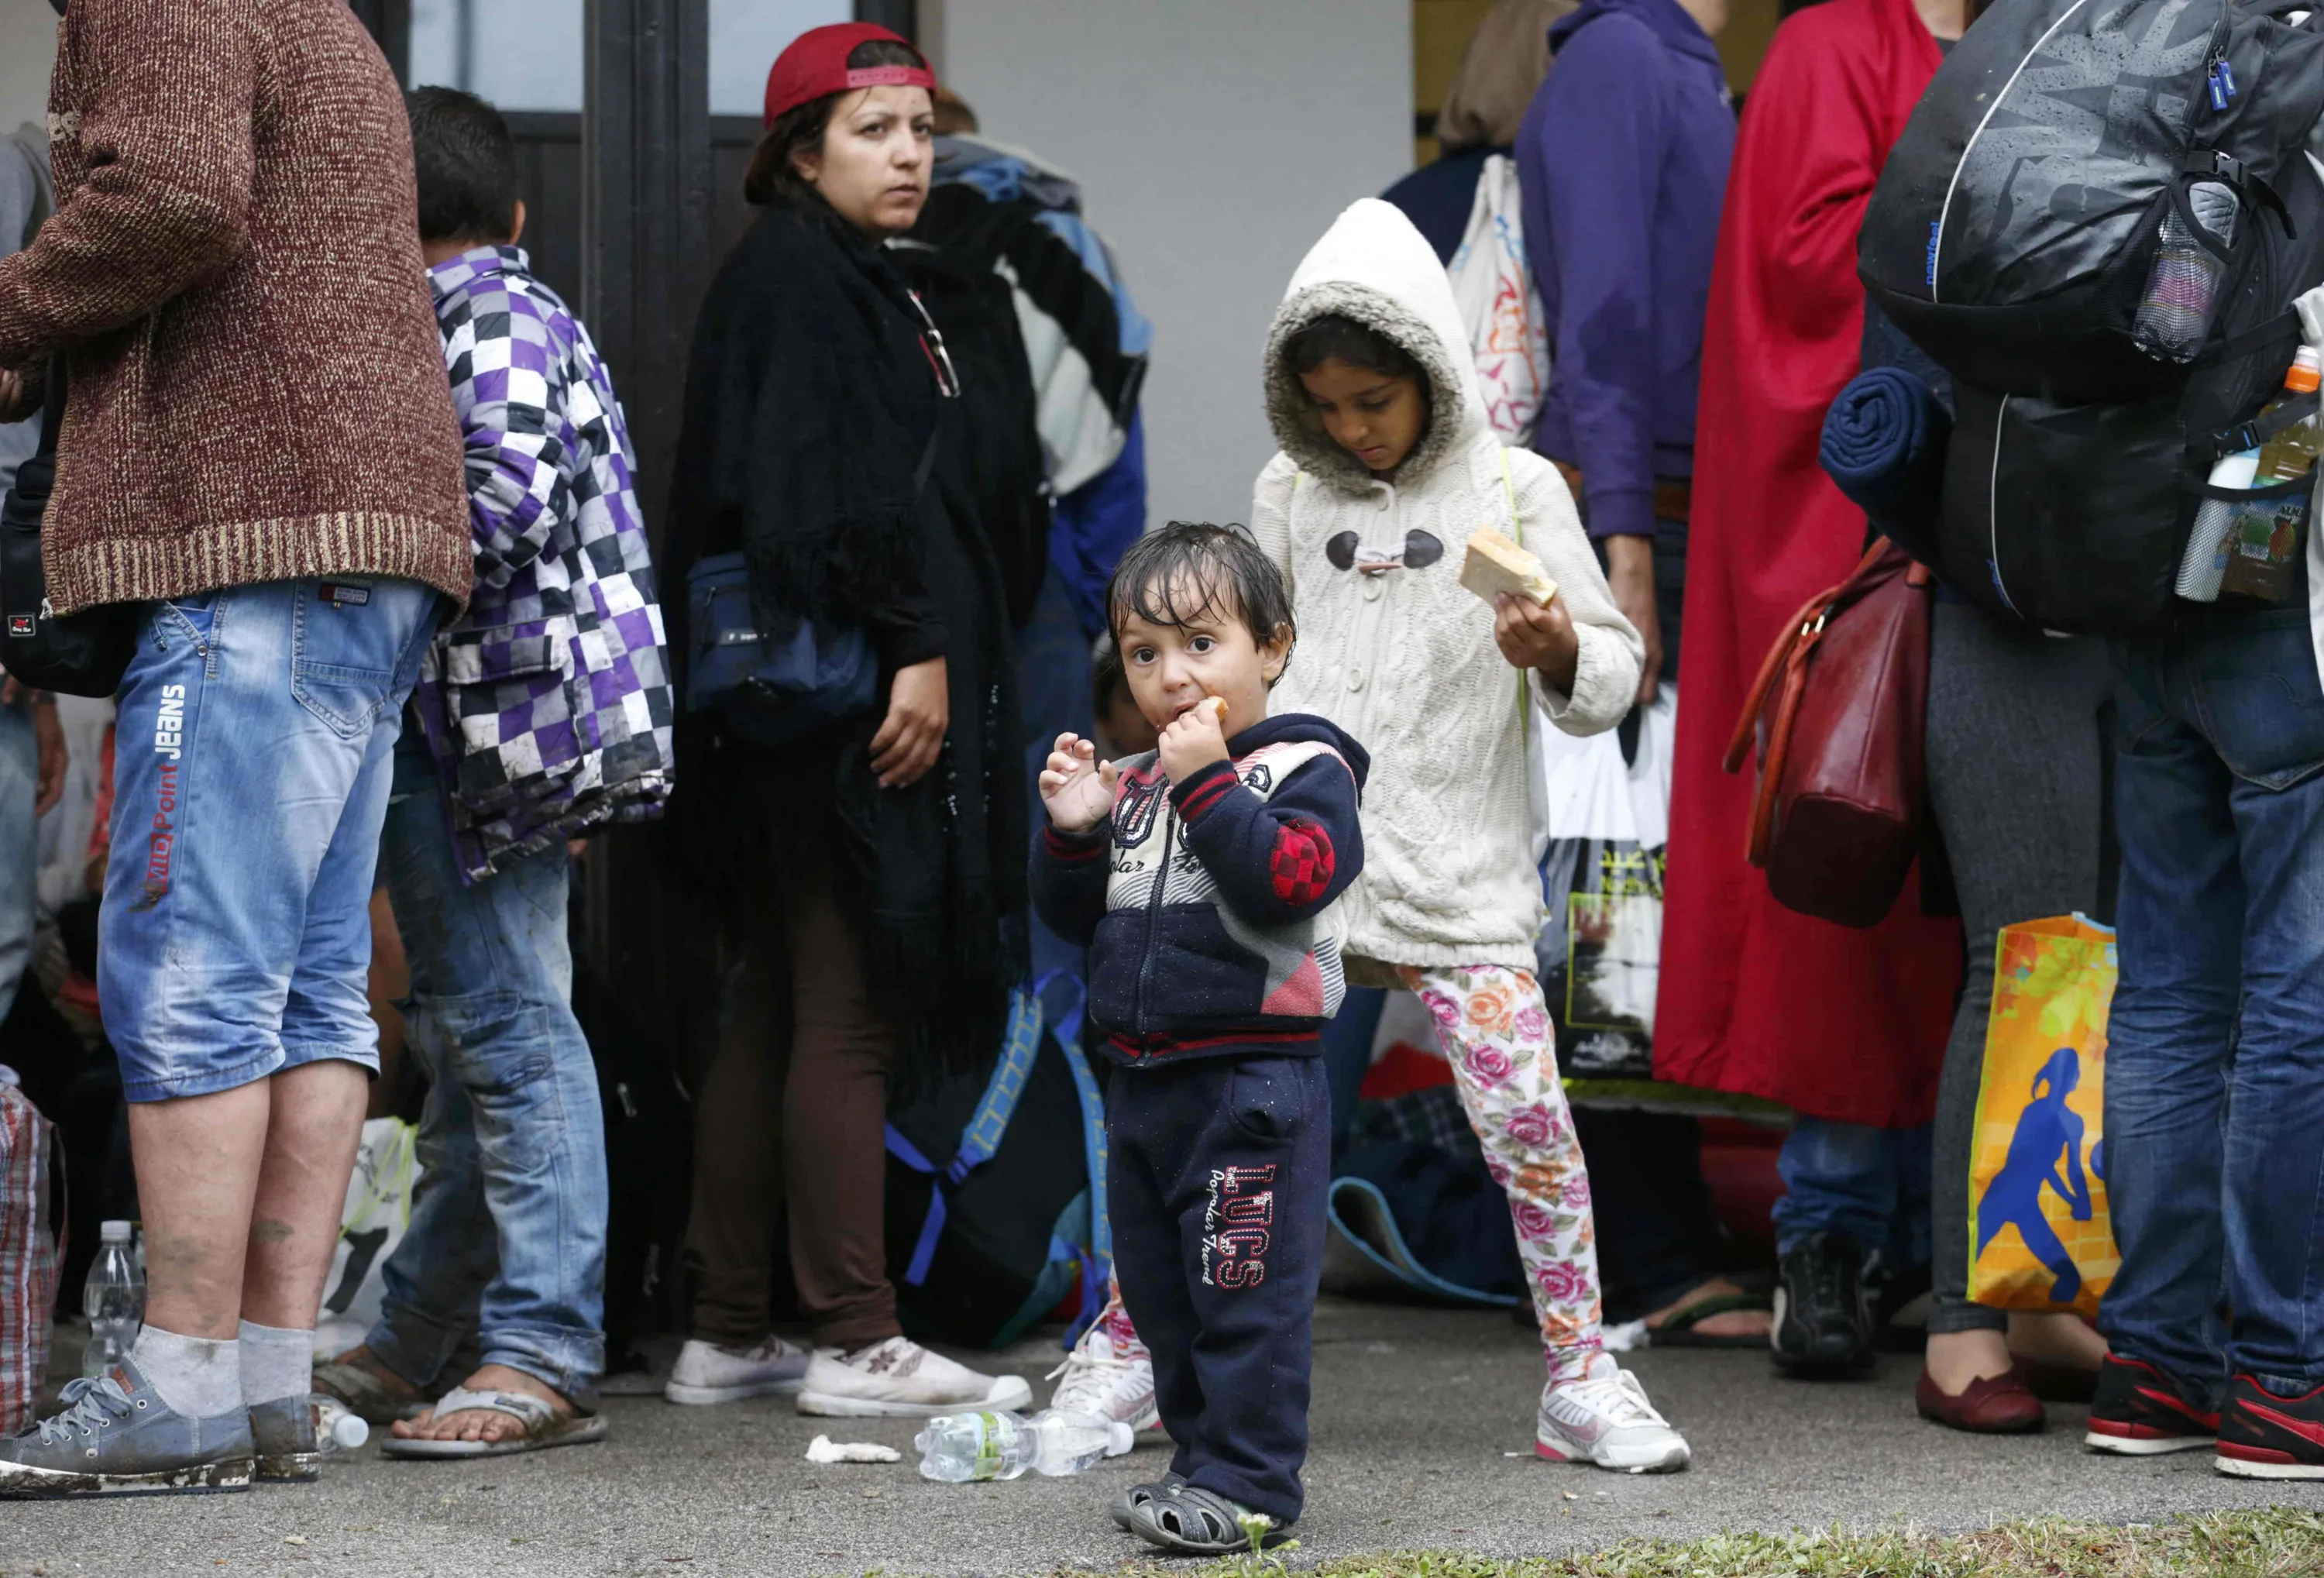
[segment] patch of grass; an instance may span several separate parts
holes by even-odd
[[[1865,1535],[1841,1533],[1733,1534],[1691,1541],[1631,1541],[1600,1552],[1555,1559],[1500,1560],[1449,1551],[1403,1552],[1325,1561],[1314,1570],[1322,1578],[2312,1578],[2324,1572],[2324,1516],[2306,1510],[2277,1509],[2189,1518],[2155,1527],[2116,1527],[2055,1518],[2015,1522],[1966,1535],[1933,1536],[1905,1529]],[[1258,1563],[1247,1556],[1203,1566],[1124,1568],[1124,1573],[1169,1574],[1171,1578],[1258,1578]]]

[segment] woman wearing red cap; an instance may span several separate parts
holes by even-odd
[[[997,567],[972,513],[948,504],[931,462],[958,384],[938,334],[882,249],[917,220],[930,188],[933,75],[913,47],[883,28],[845,23],[796,39],[770,72],[763,134],[743,189],[762,214],[719,269],[697,321],[674,487],[669,564],[682,574],[704,556],[742,553],[760,627],[859,628],[880,660],[876,706],[775,752],[756,752],[701,718],[679,813],[725,891],[731,931],[762,965],[757,976],[788,982],[789,1027],[770,1030],[763,1007],[730,1001],[699,1101],[694,1203],[686,1253],[696,1287],[691,1335],[666,1392],[674,1402],[706,1403],[784,1391],[812,1414],[914,1416],[1030,1403],[1022,1379],[978,1375],[903,1338],[883,1253],[884,1121],[891,1079],[911,1088],[976,1064],[1001,1043],[1010,989],[1023,963],[1025,831],[1006,614]],[[785,1210],[800,1310],[814,1330],[811,1355],[770,1333],[770,1257]]]

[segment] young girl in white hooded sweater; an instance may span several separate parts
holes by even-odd
[[[1547,725],[1584,736],[1616,725],[1638,693],[1644,643],[1614,604],[1565,484],[1551,463],[1526,449],[1505,449],[1489,424],[1463,324],[1434,252],[1395,207],[1368,198],[1348,208],[1297,269],[1270,330],[1265,361],[1265,404],[1281,449],[1258,478],[1250,527],[1291,587],[1299,643],[1269,707],[1325,716],[1368,747],[1373,766],[1360,813],[1367,866],[1342,900],[1348,981],[1411,989],[1428,1006],[1490,1173],[1507,1192],[1550,1372],[1536,1415],[1538,1453],[1634,1472],[1683,1469],[1690,1449],[1603,1346],[1589,1181],[1561,1083],[1532,945],[1544,916],[1528,805],[1526,729]],[[1140,1420],[1151,1405],[1151,1373],[1117,1302],[1076,1349],[1057,1403]],[[1458,583],[1470,534],[1490,526],[1537,554],[1560,592],[1546,608],[1505,595],[1489,606]]]
[[[1550,1372],[1538,1411],[1538,1451],[1632,1472],[1683,1469],[1690,1451],[1602,1346],[1589,1182],[1559,1078],[1545,1001],[1532,970],[1543,909],[1526,786],[1529,726],[1591,735],[1617,724],[1637,694],[1644,645],[1615,605],[1564,483],[1551,463],[1526,449],[1505,449],[1489,426],[1461,316],[1434,252],[1397,208],[1368,199],[1346,210],[1296,271],[1270,329],[1265,365],[1266,407],[1281,449],[1257,481],[1252,531],[1291,586],[1301,641],[1272,706],[1324,715],[1364,743],[1375,762],[1362,812],[1368,869],[1344,900],[1349,979],[1411,989],[1427,1004],[1493,1177],[1506,1189]],[[1538,555],[1560,591],[1546,608],[1505,595],[1490,606],[1458,583],[1470,535],[1493,527]]]

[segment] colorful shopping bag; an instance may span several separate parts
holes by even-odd
[[[1969,1297],[1988,1307],[2035,1311],[2076,1310],[2091,1316],[2121,1262],[2111,1232],[2106,1196],[2102,1113],[2107,1018],[2117,975],[2115,933],[2078,915],[2021,923],[2001,931],[1971,1161]]]
[[[26,1426],[47,1382],[52,1314],[58,1290],[60,1249],[51,1230],[51,1159],[56,1144],[54,1128],[12,1083],[0,1082],[0,1436]]]

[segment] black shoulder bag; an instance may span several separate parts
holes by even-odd
[[[21,684],[37,689],[86,697],[112,697],[135,649],[139,604],[108,604],[61,617],[51,611],[42,557],[42,527],[54,480],[55,453],[66,404],[63,357],[51,358],[38,451],[22,465],[0,510],[0,665]]]

